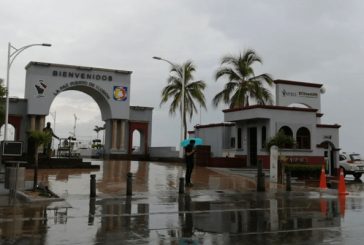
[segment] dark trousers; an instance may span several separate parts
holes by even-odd
[[[186,160],[186,171],[185,178],[186,184],[190,184],[191,182],[191,177],[194,165],[193,158],[189,159],[188,157]]]

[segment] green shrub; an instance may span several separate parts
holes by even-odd
[[[266,144],[267,150],[271,150],[269,149],[274,145],[275,145],[279,148],[291,148],[293,147],[295,143],[294,139],[290,136],[285,135],[284,132],[280,131],[274,136],[275,137],[270,138]]]
[[[291,173],[291,176],[294,177],[310,179],[317,179],[320,177],[321,169],[321,165],[303,164],[284,164],[286,173],[288,171],[292,172]]]

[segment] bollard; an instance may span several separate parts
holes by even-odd
[[[260,158],[257,162],[257,169],[258,175],[262,174],[263,172],[262,160]]]
[[[291,171],[286,171],[286,191],[291,191]]]
[[[88,221],[88,225],[92,225],[94,224],[95,212],[95,206],[96,202],[95,198],[90,198],[89,205],[89,212]]]
[[[123,217],[123,225],[125,225],[125,227],[131,227],[131,223],[132,219],[134,219],[132,215],[132,203],[131,205],[132,198],[131,196],[127,196],[125,202],[125,209],[124,213],[126,214],[130,214]],[[138,214],[139,212],[139,206],[140,206],[138,203]]]
[[[179,194],[184,194],[185,193],[184,188],[184,179],[185,178],[181,177],[179,179]]]
[[[258,161],[257,170],[258,174],[257,172],[257,191],[260,192],[265,192],[265,175],[262,169],[262,162],[260,158]]]
[[[257,191],[260,192],[265,192],[265,173],[261,173],[257,175]]]
[[[130,173],[127,173],[127,183],[126,194],[127,196],[131,196],[132,194],[132,173],[128,172]]]
[[[90,198],[92,198],[96,197],[96,178],[95,180],[96,175],[95,174],[91,174],[90,177]]]

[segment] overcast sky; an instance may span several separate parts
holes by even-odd
[[[170,117],[168,113],[168,105],[159,107],[161,90],[166,84],[169,69],[169,65],[162,61],[153,60],[151,56],[159,56],[180,64],[190,58],[197,67],[194,79],[203,80],[207,83],[206,95],[208,110],[196,115],[190,125],[223,122],[222,106],[216,109],[211,106],[212,97],[223,88],[223,81],[215,82],[213,75],[220,62],[222,56],[229,54],[237,54],[248,48],[253,48],[263,59],[263,65],[255,66],[256,72],[268,72],[276,79],[284,79],[309,82],[323,83],[327,91],[322,97],[322,123],[337,123],[343,125],[340,129],[340,147],[344,150],[364,153],[364,118],[361,108],[364,103],[364,71],[363,66],[364,46],[364,1],[319,0],[239,0],[216,0],[202,1],[196,0],[172,1],[168,0],[130,1],[96,1],[92,0],[80,1],[2,0],[0,4],[0,78],[6,78],[7,43],[10,41],[14,46],[19,47],[29,44],[46,42],[53,44],[51,48],[35,47],[25,51],[16,59],[11,71],[10,96],[24,97],[25,65],[31,61],[37,61],[127,70],[133,71],[131,79],[131,105],[154,107],[152,146],[177,146],[180,132],[180,121],[178,116]],[[59,95],[52,104],[51,111],[56,111],[56,133],[65,138],[73,128],[73,113],[79,118],[76,131],[80,138],[94,138],[96,133],[92,131],[95,125],[102,125],[100,110],[92,98],[79,92],[66,92]]]

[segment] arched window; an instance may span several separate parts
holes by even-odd
[[[282,132],[287,136],[289,136],[293,138],[293,133],[291,129],[289,128],[291,127],[286,126],[282,126],[284,127],[281,127],[279,131]]]
[[[279,131],[279,132],[283,132],[285,135],[290,137],[293,138],[293,133],[290,127],[286,126],[284,126],[280,128]],[[285,145],[284,149],[285,148],[291,148],[294,146],[290,145]]]
[[[262,148],[265,148],[266,144],[266,127],[264,126],[262,127],[261,136]]]
[[[296,137],[297,147],[299,149],[310,149],[310,132],[306,127],[302,127],[298,129]]]

